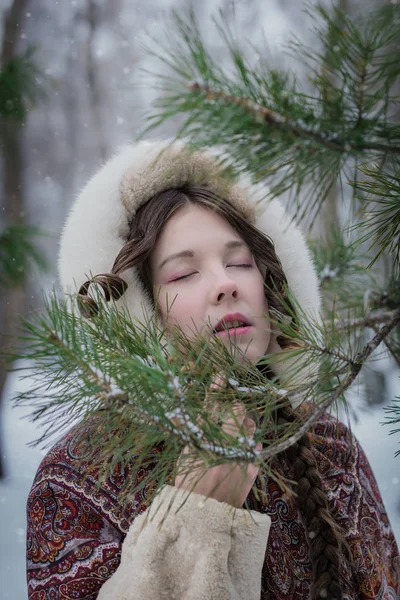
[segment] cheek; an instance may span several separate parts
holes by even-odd
[[[255,301],[257,304],[259,309],[264,312],[268,312],[268,305],[264,289],[264,280],[259,272],[258,275],[253,282],[251,288],[253,291]]]
[[[159,296],[159,305],[161,312],[164,325],[177,325],[186,333],[190,333],[193,329],[195,325],[198,329],[201,324],[201,317],[198,296],[185,293],[185,294],[174,293],[161,289]]]
[[[249,289],[253,289],[252,299],[253,297],[253,306],[254,314],[260,315],[260,319],[258,322],[260,327],[260,331],[265,336],[270,334],[266,334],[269,329],[270,322],[269,315],[269,308],[267,299],[264,292],[264,281],[260,273],[257,279],[253,282],[253,286]]]

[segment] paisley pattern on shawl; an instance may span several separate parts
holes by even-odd
[[[119,563],[122,544],[134,516],[147,508],[152,491],[146,486],[123,506],[118,500],[127,473],[117,469],[112,476],[98,485],[95,470],[83,480],[82,475],[87,466],[82,460],[85,450],[81,440],[85,425],[73,430],[55,445],[40,465],[28,499],[27,559],[29,600],[95,600],[101,586],[115,571]],[[312,434],[313,448],[331,507],[346,535],[353,557],[352,564],[344,567],[342,572],[344,600],[395,600],[399,593],[400,557],[375,479],[363,451],[344,425],[326,415],[315,427]],[[249,494],[248,506],[271,516],[272,522],[262,576],[262,600],[301,600],[309,598],[312,574],[306,527],[297,509],[294,497],[286,495],[275,482],[269,480],[260,484],[264,492],[262,505]],[[155,464],[159,450],[155,450],[145,469],[148,474]],[[141,479],[146,474],[138,472]]]
[[[120,561],[121,547],[134,515],[139,514],[147,508],[151,490],[146,485],[126,504],[120,502],[120,494],[127,476],[127,469],[116,468],[110,477],[98,485],[98,470],[90,469],[85,457],[87,450],[86,440],[91,426],[81,424],[66,435],[52,448],[40,465],[28,498],[27,509],[27,576],[29,600],[49,600],[68,599],[90,600],[95,599],[101,586],[116,570]],[[152,460],[156,460],[159,451],[155,449],[146,466],[151,469]],[[144,468],[137,471],[137,480],[142,479],[148,472]]]
[[[352,556],[352,563],[341,566],[343,600],[395,600],[399,598],[400,588],[400,557],[394,536],[373,473],[363,450],[344,424],[326,415],[314,428],[311,437],[319,471],[322,475],[324,488],[333,514],[345,532]],[[269,481],[259,486],[266,492],[264,503],[260,506],[250,494],[248,501],[250,507],[270,515],[272,521],[262,579],[262,600],[287,598],[300,600],[309,597],[312,581],[312,568],[308,551],[309,545],[305,523],[296,508],[295,498],[282,492],[277,484]]]

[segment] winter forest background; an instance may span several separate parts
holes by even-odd
[[[15,143],[8,145],[2,140],[0,159],[0,232],[14,219],[38,227],[46,236],[39,239],[38,244],[47,258],[48,270],[44,273],[32,267],[25,282],[14,290],[2,289],[0,293],[0,321],[2,330],[10,326],[10,319],[41,307],[44,294],[57,284],[56,261],[59,234],[73,198],[94,170],[122,144],[133,139],[142,130],[146,111],[157,93],[151,86],[151,76],[142,71],[159,69],[143,48],[145,30],[153,40],[161,39],[170,8],[183,9],[189,4],[184,0],[69,0],[0,0],[0,42],[2,67],[10,47],[6,42],[13,36],[12,52],[19,54],[31,46],[35,47],[34,61],[43,75],[46,96],[30,109],[14,137]],[[44,451],[27,447],[27,443],[37,437],[35,426],[22,419],[22,411],[12,410],[10,399],[15,390],[29,385],[29,381],[19,382],[14,373],[6,379],[0,375],[1,445],[3,477],[0,481],[0,510],[1,520],[0,563],[1,599],[21,600],[26,598],[25,573],[25,501],[36,469]],[[398,392],[399,380],[396,365],[384,360],[368,372],[368,389],[354,387],[351,397],[352,427],[364,447],[375,471],[396,536],[400,541],[400,457],[394,458],[399,439],[389,435],[389,428],[381,425],[385,415],[383,409]],[[283,46],[291,32],[305,42],[311,38],[312,14],[305,14],[301,0],[235,0],[237,36],[261,48],[267,43],[272,62],[289,64],[293,60],[285,54]],[[204,37],[224,61],[224,51],[220,47],[210,16],[220,9],[232,12],[232,0],[203,0],[194,4]],[[350,13],[360,6],[383,4],[383,0],[367,1],[339,0],[341,8]],[[340,204],[334,205],[334,212],[324,212],[314,228],[314,232],[323,232],[333,214],[340,216]],[[170,123],[157,131],[157,135],[174,135],[176,124]],[[13,205],[2,203],[13,185],[16,199]],[[302,77],[302,65],[295,64],[298,76]]]

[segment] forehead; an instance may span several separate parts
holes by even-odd
[[[153,271],[172,255],[189,249],[197,255],[204,255],[210,253],[219,253],[229,242],[236,241],[244,242],[241,237],[223,217],[204,207],[194,204],[188,204],[176,212],[167,222],[158,237],[150,258],[150,264]]]
[[[204,207],[194,204],[189,204],[178,210],[168,221],[159,236],[155,249],[170,252],[174,250],[179,246],[191,247],[195,250],[194,246],[206,246],[217,237],[222,241],[231,240],[242,240],[241,236],[234,229],[222,216]]]

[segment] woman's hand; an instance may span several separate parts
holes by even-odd
[[[189,490],[204,496],[213,498],[221,502],[227,503],[238,508],[242,507],[259,472],[259,468],[253,464],[237,463],[230,462],[207,469],[201,461],[189,463],[190,448],[186,447],[181,454],[180,462],[182,466],[181,472],[175,478],[175,487]],[[247,416],[244,404],[237,403],[232,410],[234,416],[225,420],[222,424],[222,430],[235,438],[242,434],[253,440],[255,432],[255,422]],[[211,385],[212,390],[224,384],[218,375]],[[262,450],[262,443],[256,445],[256,450]]]

